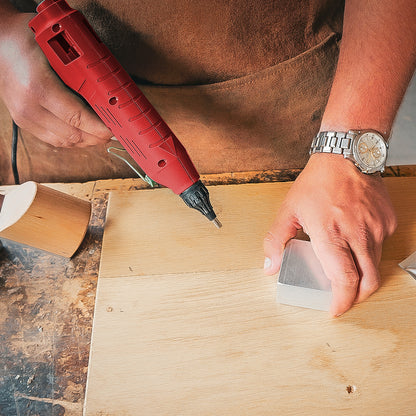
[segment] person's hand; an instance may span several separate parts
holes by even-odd
[[[381,257],[383,240],[394,232],[397,222],[389,196],[380,176],[363,174],[350,162],[339,155],[323,154],[316,154],[311,156],[310,160],[291,188],[270,230],[264,239],[265,263],[265,274],[274,274],[279,270],[285,245],[289,239],[295,237],[297,230],[302,228],[309,235],[313,249],[317,256],[327,277],[331,282],[333,297],[330,313],[334,316],[339,316],[349,309],[354,303],[363,301],[380,287],[380,276],[378,268]]]
[[[112,134],[94,112],[90,109],[64,85],[51,69],[44,55],[35,41],[33,32],[28,28],[27,23],[34,14],[17,13],[3,22],[0,31],[0,96],[6,105],[13,119],[20,128],[28,131],[41,140],[57,147],[87,146],[105,143],[111,138]]]

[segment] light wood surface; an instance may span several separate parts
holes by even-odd
[[[341,318],[331,319],[327,313],[276,304],[276,276],[265,277],[261,269],[263,260],[262,239],[290,184],[283,183],[211,187],[212,202],[225,227],[218,231],[199,214],[181,206],[176,196],[165,190],[112,193],[109,204],[97,293],[85,407],[85,415],[397,415],[414,415],[416,400],[413,384],[416,377],[416,282],[396,264],[416,250],[416,178],[387,178],[386,182],[398,214],[399,228],[385,245],[381,267],[383,286],[369,301],[355,307]]]
[[[270,224],[277,207],[282,201],[291,183],[280,183],[277,188],[275,184],[252,184],[209,187],[211,201],[218,218],[225,225],[219,230],[200,213],[187,207],[182,200],[168,189],[146,190],[135,193],[111,193],[103,243],[104,254],[101,260],[100,277],[111,277],[199,271],[238,270],[262,266],[262,239]]]

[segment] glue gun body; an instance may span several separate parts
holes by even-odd
[[[182,196],[191,189],[205,187],[199,179],[199,174],[182,144],[106,46],[102,42],[82,14],[68,5],[65,0],[45,0],[37,6],[37,15],[29,22],[29,26],[35,34],[35,38],[52,67],[65,84],[82,96],[146,174],[154,181],[169,188],[175,193]],[[212,221],[216,217],[207,194],[203,203],[208,208],[194,206]]]

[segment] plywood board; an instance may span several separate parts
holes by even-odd
[[[259,184],[216,186],[209,187],[211,201],[218,217],[224,226],[219,230],[198,212],[187,207],[180,198],[167,189],[148,190],[110,194],[100,272],[100,277],[108,277],[190,272],[191,271],[238,270],[262,266],[262,239],[273,219],[276,211],[290,187],[290,183],[282,183],[276,188],[275,184]]]
[[[416,181],[412,178],[394,178],[387,182],[399,216],[399,230],[386,244],[381,267],[384,285],[368,302],[354,308],[341,318],[331,319],[327,313],[276,304],[276,276],[264,276],[259,266],[262,262],[261,240],[277,208],[288,188],[288,184],[245,185],[218,187],[209,189],[225,227],[219,232],[187,208],[182,214],[179,204],[164,190],[112,194],[108,214],[108,226],[105,231],[102,266],[98,285],[85,408],[85,415],[326,415],[413,415],[416,402],[413,386],[416,373],[416,333],[414,318],[416,311],[416,282],[396,265],[416,247]],[[224,236],[228,226],[234,230]],[[255,195],[256,203],[248,200]]]

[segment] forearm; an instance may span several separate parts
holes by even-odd
[[[344,131],[350,129],[360,129],[371,128],[389,134],[397,111],[416,66],[416,2],[412,0],[346,0],[343,36],[338,65],[332,89],[322,121],[321,130],[333,130]]]

